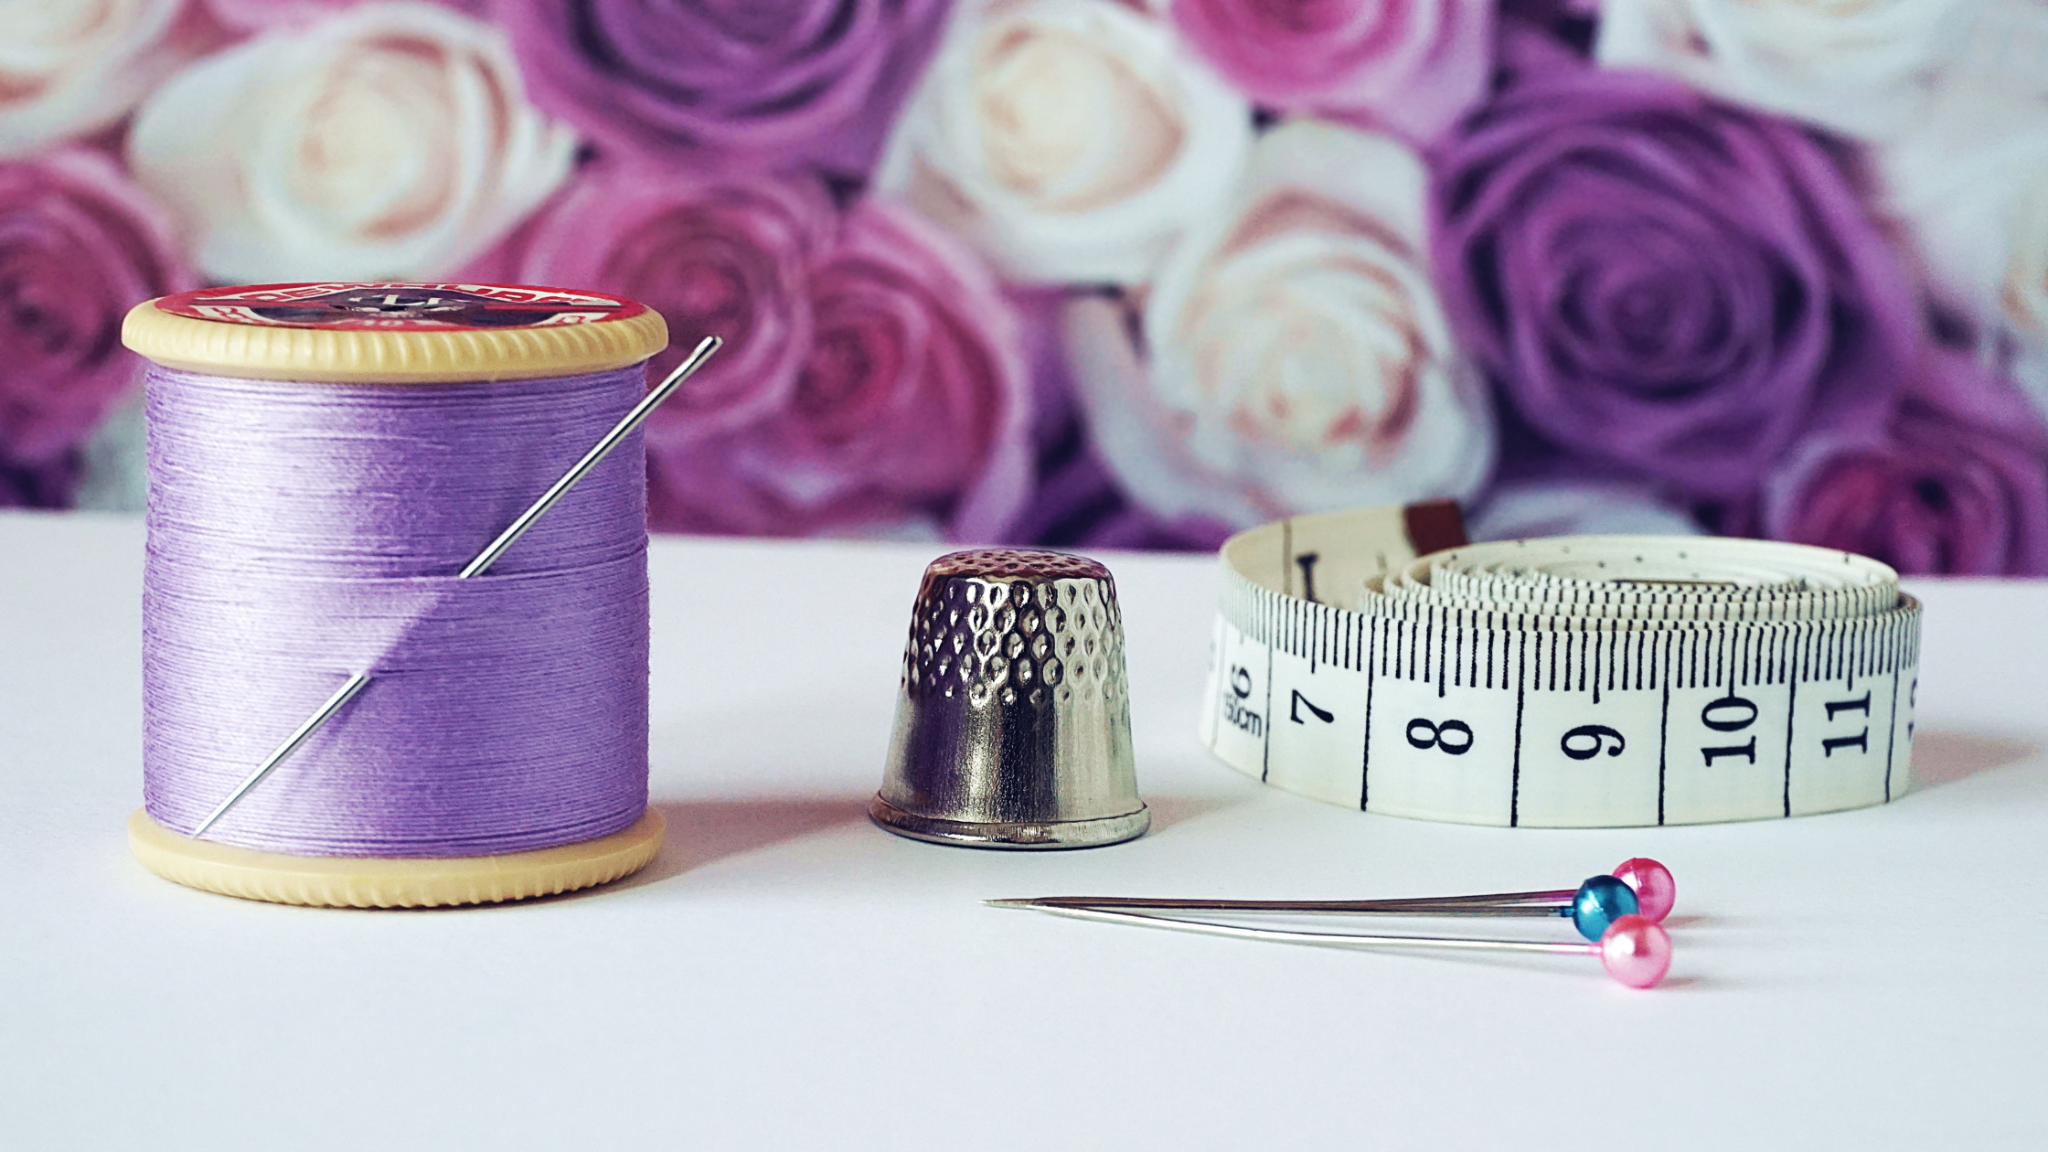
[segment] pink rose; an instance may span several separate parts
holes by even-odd
[[[1769,536],[1872,555],[1909,574],[2048,575],[2048,435],[2023,397],[1960,353],[1937,352],[1920,380],[1905,392],[1887,428],[1876,434],[1829,430],[1796,445],[1784,467],[1765,483],[1761,525]]]
[[[0,163],[0,466],[40,470],[60,462],[82,444],[92,429],[139,377],[140,361],[121,346],[120,328],[128,308],[142,300],[190,287],[192,279],[179,263],[165,218],[103,153],[65,149],[28,162]],[[44,484],[41,498],[58,495]]]
[[[1186,37],[1224,76],[1256,102],[1282,112],[1318,113],[1387,127],[1426,140],[1448,127],[1483,94],[1492,63],[1494,3],[1482,0],[1173,0],[1171,14]]]
[[[627,295],[660,311],[670,327],[672,347],[655,361],[655,371],[665,373],[704,335],[718,334],[727,344],[682,390],[652,417],[647,436],[652,451],[664,452],[711,433],[753,422],[788,405],[812,337],[809,269],[830,249],[839,221],[823,185],[812,179],[737,178],[710,182],[604,164],[586,170],[570,190],[467,274],[472,279],[572,286]]]
[[[823,532],[942,532],[951,539],[997,539],[1024,503],[1029,485],[1027,384],[1015,321],[993,278],[958,243],[898,206],[868,199],[848,212],[837,246],[810,270],[812,335],[793,391],[775,411],[745,427],[690,444],[650,445],[650,519],[659,527],[708,532],[793,535]]]

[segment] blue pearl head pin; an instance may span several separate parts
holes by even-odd
[[[1568,913],[1579,933],[1589,940],[1598,942],[1617,919],[1641,913],[1636,891],[1623,881],[1612,875],[1600,875],[1588,879],[1579,886],[1570,903]]]

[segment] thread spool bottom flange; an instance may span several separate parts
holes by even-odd
[[[966,822],[930,817],[907,812],[878,795],[870,802],[869,813],[872,820],[887,831],[916,840],[961,846],[1006,849],[1064,849],[1106,845],[1136,838],[1149,829],[1151,815],[1148,808],[1141,804],[1137,810],[1122,815],[1082,820],[1014,823]]]
[[[160,826],[140,808],[128,820],[129,847],[138,860],[158,876],[189,887],[252,900],[311,906],[371,908],[410,908],[496,903],[558,894],[607,883],[637,871],[652,861],[664,841],[665,819],[651,806],[634,824],[619,832],[585,842],[523,852],[464,858],[384,858],[303,856],[254,850],[190,838]]]

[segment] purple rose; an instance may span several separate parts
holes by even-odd
[[[1732,496],[1748,490],[1804,429],[1875,427],[1888,409],[1898,365],[1914,363],[1920,342],[1914,298],[1897,261],[1829,152],[1789,122],[1720,105],[1668,81],[1624,72],[1548,71],[1511,90],[1471,120],[1438,160],[1435,176],[1435,258],[1442,290],[1464,344],[1497,381],[1508,400],[1539,433],[1587,457],[1617,463],[1703,496]]]
[[[806,163],[837,172],[865,174],[873,164],[897,108],[915,80],[942,27],[947,6],[934,0],[516,0],[501,9],[536,102],[578,126],[591,138],[627,153],[724,160],[747,166],[787,167]]]
[[[15,467],[0,461],[0,507],[54,508],[69,506],[79,483],[81,470],[79,458],[74,454],[40,467]]]
[[[1525,83],[1547,72],[1584,70],[1593,67],[1590,56],[1601,0],[1503,0],[1499,11],[1494,80],[1497,87],[1509,87]]]
[[[126,312],[137,302],[192,286],[179,261],[164,217],[104,154],[75,148],[27,162],[0,163],[0,468],[40,478],[22,487],[27,497],[46,504],[68,502],[69,482],[48,469],[63,463],[139,376],[141,361],[122,346],[119,332]]]
[[[1904,393],[1887,426],[1876,432],[1823,430],[1797,445],[1762,491],[1762,529],[1770,536],[1871,555],[1907,573],[2048,576],[2048,435],[2024,397],[1959,352],[1933,353],[1920,378]]]
[[[658,526],[692,531],[792,535],[832,532],[941,533],[954,539],[999,539],[1028,495],[1030,461],[1027,386],[1015,320],[992,277],[958,242],[895,205],[869,200],[848,212],[837,246],[809,271],[812,332],[794,388],[777,410],[740,429],[650,455],[650,518]]]
[[[1440,133],[1484,93],[1493,55],[1494,0],[1180,0],[1172,0],[1171,16],[1190,43],[1239,89],[1260,104],[1279,111],[1319,113],[1386,127],[1424,140]]]
[[[613,165],[586,167],[577,183],[514,236],[467,271],[469,279],[589,288],[624,295],[661,311],[670,328],[672,347],[655,359],[654,370],[665,375],[704,335],[721,335],[726,347],[651,418],[647,436],[651,451],[661,455],[712,433],[745,425],[785,407],[793,394],[812,337],[809,269],[831,249],[839,218],[823,186],[813,179],[738,178],[707,181]]]

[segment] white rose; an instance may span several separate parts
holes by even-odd
[[[464,263],[524,217],[560,184],[573,165],[574,135],[546,120],[527,102],[504,36],[485,24],[431,4],[390,3],[362,5],[302,29],[272,31],[198,63],[165,84],[144,105],[130,134],[129,157],[138,179],[181,214],[194,236],[194,263],[211,278],[244,282],[343,279],[432,279]]]
[[[1250,105],[1183,49],[1160,19],[1107,0],[998,0],[959,9],[917,95],[904,110],[878,175],[878,183],[977,245],[1005,273],[1020,280],[1130,283],[1144,279],[1171,242],[1189,223],[1212,215],[1234,182],[1252,142]]]
[[[192,53],[169,33],[185,5],[185,0],[0,0],[0,131],[0,156],[20,156],[53,142],[89,133],[113,123]]]
[[[1988,356],[1998,359],[2048,413],[2048,8],[2044,8],[2031,70],[2003,73],[1991,68],[1972,69],[1969,81],[1948,86],[1923,121],[1876,153],[1894,214],[1907,221],[1937,292],[1974,320]]]
[[[1465,520],[1471,539],[1483,541],[1571,535],[1699,535],[1703,531],[1691,515],[1660,500],[1646,487],[1615,480],[1569,479],[1536,479],[1499,484],[1477,507],[1466,512]]]
[[[1968,19],[1958,22],[1950,39],[1953,45],[1946,63],[1948,75],[1956,85],[1990,85],[2020,97],[2048,98],[2048,0],[1968,0],[1972,5]]]
[[[1204,515],[1245,527],[1286,514],[1475,494],[1490,472],[1495,442],[1491,410],[1476,373],[1458,354],[1427,269],[1424,168],[1412,150],[1390,138],[1311,121],[1292,121],[1263,135],[1229,210],[1186,239],[1163,264],[1139,324],[1151,365],[1140,367],[1133,329],[1116,301],[1080,299],[1067,306],[1066,333],[1077,389],[1102,455],[1137,501],[1166,516]]]
[[[1976,0],[1603,0],[1594,55],[1605,66],[1655,68],[1729,100],[1800,117],[1856,136],[1882,136],[1911,115],[1926,95],[1932,69],[1941,63],[1959,18]]]
[[[2048,417],[2048,342],[2038,346],[2019,349],[2008,366],[2008,374],[2032,399],[2039,411]]]

